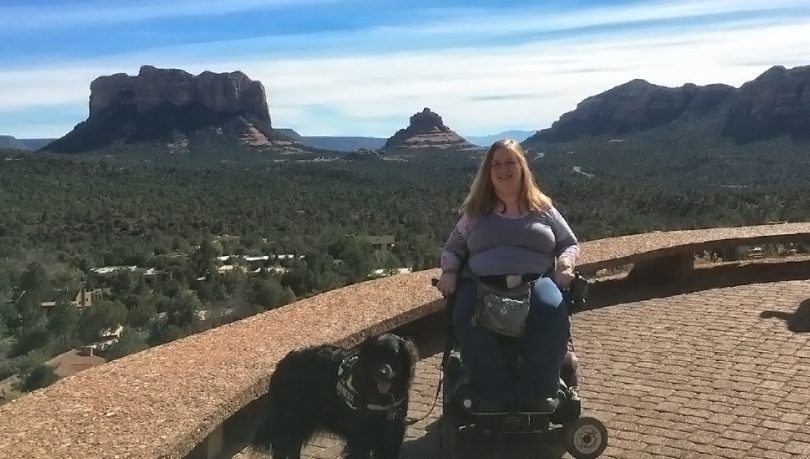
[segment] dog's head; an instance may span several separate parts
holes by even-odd
[[[404,397],[407,393],[418,357],[418,352],[415,345],[409,340],[393,334],[384,334],[369,338],[360,345],[358,353],[358,359],[355,369],[355,379],[361,391],[368,397],[393,397],[397,399]]]

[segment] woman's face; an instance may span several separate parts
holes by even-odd
[[[518,194],[521,184],[521,168],[515,153],[508,149],[500,148],[494,152],[490,169],[490,177],[496,192],[497,196],[514,196]]]

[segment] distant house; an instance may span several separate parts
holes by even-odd
[[[264,262],[268,262],[272,257],[268,255],[258,256],[234,255],[224,255],[219,257],[218,255],[217,260],[224,263],[235,264],[256,264],[260,265]]]
[[[213,241],[217,241],[226,243],[230,243],[239,244],[240,240],[240,236],[236,235],[235,235],[223,234],[225,235],[221,235],[215,236]]]
[[[285,260],[293,260],[297,257],[292,254],[281,254],[279,255],[260,255],[256,256],[242,255],[226,255],[218,256],[217,259],[220,263],[217,267],[217,273],[222,274],[230,272],[244,272],[248,274],[260,274],[262,270],[266,270],[275,274],[282,274],[287,273],[290,269],[279,266],[278,261]],[[201,281],[206,280],[204,276],[197,279]],[[299,255],[297,259],[303,259],[304,255]],[[270,264],[275,260],[275,264]]]
[[[135,265],[128,265],[126,266],[107,266],[96,268],[92,268],[90,271],[101,277],[114,277],[120,273],[129,272],[139,274],[145,278],[154,278],[166,276],[171,277],[171,273],[165,270],[161,270],[154,268],[149,268],[139,267]]]
[[[92,343],[81,346],[78,350],[80,355],[85,356],[95,356],[100,352],[102,353],[118,342],[120,341],[121,335],[125,328],[120,324],[110,328],[101,330],[98,332],[98,340]]]
[[[411,268],[403,267],[404,268],[381,269],[377,269],[371,272],[367,277],[372,278],[376,278],[390,276],[400,274],[404,274],[413,272]]]
[[[242,257],[244,261],[250,263],[268,261],[271,257],[267,255],[264,256],[246,256]]]
[[[242,266],[238,265],[222,265],[224,266],[219,266],[217,269],[218,273],[223,274],[229,272],[244,272],[245,270],[246,269]]]
[[[145,278],[155,278],[165,276],[170,276],[169,272],[165,270],[161,270],[154,268],[148,268],[143,271],[142,276]]]
[[[127,266],[105,266],[97,268],[92,268],[90,271],[100,276],[113,276],[120,272],[135,272],[139,267],[135,265],[129,265]]]
[[[71,289],[63,289],[53,290],[47,294],[41,303],[41,307],[52,307],[61,302],[65,302],[73,305],[79,308],[84,308],[92,306],[97,293],[95,290],[90,291],[83,286]]]
[[[124,326],[119,324],[114,327],[109,328],[105,329],[99,331],[99,338],[103,340],[115,338],[119,339],[124,330]]]
[[[366,236],[360,236],[360,239],[372,245],[375,250],[389,250],[395,246],[396,236],[394,235],[368,235]]]

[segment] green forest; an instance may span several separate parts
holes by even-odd
[[[318,160],[268,155],[249,161],[158,161],[112,156],[63,156],[0,150],[0,380],[17,374],[19,390],[31,390],[51,383],[56,377],[44,361],[67,350],[100,341],[99,331],[123,325],[123,335],[101,354],[109,360],[322,292],[367,279],[374,270],[423,269],[437,266],[440,248],[455,222],[482,153],[326,156]],[[810,220],[810,156],[791,149],[757,148],[695,151],[679,155],[610,146],[593,153],[593,145],[579,144],[546,149],[533,147],[529,154],[537,178],[582,241],[637,232]],[[72,292],[82,287],[95,293],[92,307],[74,308],[60,292]],[[396,243],[389,250],[376,250],[365,237],[393,234]],[[137,266],[131,269],[97,271],[110,266]],[[221,268],[228,264],[245,265],[245,270]]]

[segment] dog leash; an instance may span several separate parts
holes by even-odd
[[[408,419],[405,425],[408,426],[412,425],[425,419],[430,416],[435,408],[443,385],[444,375],[444,369],[446,365],[453,348],[453,343],[451,339],[447,339],[440,366],[440,376],[437,388],[431,408],[426,415],[418,419]],[[452,327],[448,327],[450,335],[448,336],[452,336]]]
[[[453,343],[452,339],[448,339],[445,344],[445,347],[440,365],[440,376],[439,381],[432,405],[430,409],[426,415],[418,419],[408,418],[405,422],[405,426],[410,426],[419,422],[429,417],[435,408],[443,385],[444,375],[444,369],[453,348]],[[448,322],[447,332],[449,337],[453,337],[452,320],[451,321],[452,316],[451,313]],[[455,293],[454,293],[445,298],[446,304],[453,304],[455,296]],[[435,287],[439,279],[431,279],[431,284]],[[445,312],[448,312],[447,307]]]
[[[443,372],[440,377],[434,400],[430,409],[427,414],[422,417],[417,419],[413,418],[408,418],[405,422],[405,427],[410,426],[422,421],[429,417],[432,413],[436,406],[438,399],[443,383]]]

